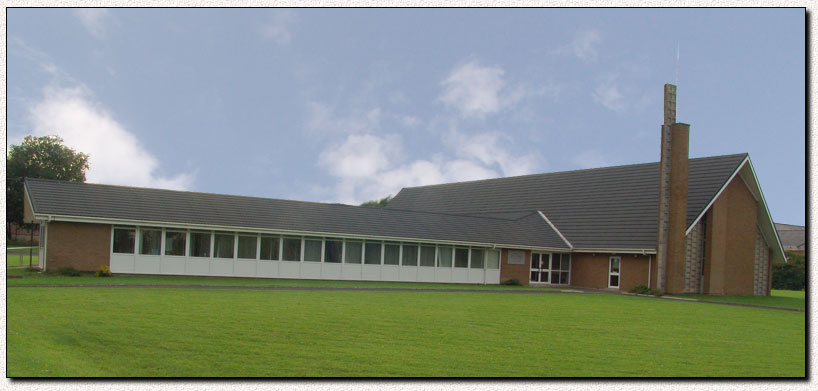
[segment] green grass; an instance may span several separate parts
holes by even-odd
[[[608,294],[511,295],[502,294],[411,292],[208,290],[198,289],[22,288],[7,288],[7,377],[42,376],[554,376],[805,376],[805,313],[660,300]]]
[[[29,255],[26,251],[26,253],[17,253],[7,254],[7,266],[12,267],[29,266]],[[30,262],[32,266],[38,266],[38,252],[35,250],[32,257]]]
[[[800,291],[772,290],[770,296],[714,296],[689,294],[677,296],[678,297],[698,299],[704,301],[733,303],[788,308],[805,310],[805,291]]]
[[[423,289],[439,289],[538,290],[560,290],[566,288],[532,287],[497,285],[467,284],[419,283],[409,282],[350,281],[282,279],[209,277],[137,275],[117,275],[107,278],[95,277],[90,273],[75,277],[67,276],[16,269],[7,269],[8,274],[22,275],[24,278],[7,280],[8,286],[23,285],[134,285],[150,284],[173,285],[203,285],[226,286],[271,286],[294,287],[343,287]]]

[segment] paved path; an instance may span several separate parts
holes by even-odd
[[[131,284],[127,285],[107,284],[64,284],[62,285],[7,285],[7,288],[163,288],[186,289],[231,290],[269,290],[292,291],[367,291],[390,292],[442,292],[465,293],[495,293],[518,294],[616,294],[624,296],[642,297],[648,299],[680,301],[743,307],[777,310],[792,312],[804,312],[804,310],[789,308],[737,303],[722,302],[662,296],[662,297],[621,293],[600,290],[584,289],[540,290],[526,290],[476,289],[417,288],[357,287],[336,287],[274,286],[237,286],[166,284]]]

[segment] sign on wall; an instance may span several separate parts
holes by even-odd
[[[515,264],[524,265],[525,263],[525,253],[524,251],[516,250],[510,250],[508,253],[508,264]]]

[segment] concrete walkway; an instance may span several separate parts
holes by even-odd
[[[804,312],[803,310],[790,308],[702,300],[698,299],[681,298],[664,296],[659,297],[655,296],[640,295],[602,290],[575,288],[557,290],[489,289],[461,289],[427,288],[347,287],[265,286],[196,285],[174,284],[131,284],[127,285],[105,284],[64,284],[60,285],[7,285],[7,288],[144,288],[230,290],[257,290],[292,291],[366,291],[389,292],[437,292],[460,293],[493,293],[516,294],[609,294],[644,298],[648,299],[677,301],[723,305],[795,312]]]

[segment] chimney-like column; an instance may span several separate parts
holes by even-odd
[[[664,84],[664,123],[662,127],[660,168],[659,209],[657,237],[657,289],[663,292],[678,293],[683,292],[683,280],[685,249],[685,238],[688,178],[689,125],[676,122],[676,85]]]

